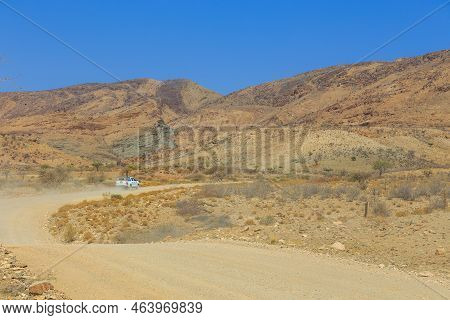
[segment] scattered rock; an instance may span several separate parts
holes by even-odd
[[[241,231],[244,232],[245,232],[249,230],[249,226],[247,226]]]
[[[15,263],[14,266],[18,268],[24,268],[28,267],[27,264],[23,263]]]
[[[53,290],[54,286],[50,283],[45,281],[40,281],[42,282],[36,282],[31,285],[28,289],[29,293],[33,295],[41,295],[48,291]]]
[[[385,266],[384,264],[379,264],[378,267],[382,269],[386,267]]]
[[[445,248],[441,247],[439,248],[437,248],[435,252],[435,255],[441,255],[439,256],[445,255],[446,251]]]
[[[278,241],[280,244],[285,244],[285,240],[281,239]]]
[[[336,242],[332,244],[331,247],[331,248],[341,251],[345,251],[346,249],[345,245],[340,242]]]

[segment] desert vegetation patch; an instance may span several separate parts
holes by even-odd
[[[442,171],[432,174],[419,171],[413,173],[393,174],[342,178],[280,178],[271,180],[258,177],[248,182],[213,183],[193,188],[179,188],[163,191],[124,196],[106,193],[103,200],[85,201],[75,205],[64,206],[52,215],[49,224],[50,231],[63,242],[128,243],[147,243],[161,241],[197,240],[203,239],[230,240],[298,248],[321,253],[340,256],[385,266],[392,265],[410,270],[421,271],[426,270],[449,276],[448,238],[449,212],[447,204],[448,182],[448,172]]]

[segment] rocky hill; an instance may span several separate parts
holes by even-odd
[[[205,106],[183,121],[187,123],[241,124],[288,125],[308,122],[323,125],[399,125],[431,127],[448,127],[450,123],[450,51],[445,50],[417,57],[399,59],[392,62],[371,62],[348,65],[336,66],[304,73],[296,76],[251,87],[229,94]]]
[[[23,147],[38,142],[45,145],[46,156],[44,157],[33,149],[27,148],[27,159],[35,160],[39,163],[54,165],[68,162],[60,155],[61,151],[71,156],[70,163],[77,165],[95,159],[115,159],[116,155],[112,151],[112,146],[126,137],[135,136],[139,128],[151,126],[161,119],[167,122],[182,117],[217,99],[220,95],[204,88],[189,80],[181,80],[160,81],[149,79],[137,79],[118,83],[104,84],[86,84],[53,90],[33,92],[16,92],[0,93],[0,132],[4,137],[3,141],[10,141],[7,136],[14,136],[23,142]],[[4,142],[3,147],[3,162],[18,162],[17,158],[14,154],[17,150],[10,149]]]
[[[400,147],[406,143],[413,149],[419,146],[432,158],[434,154],[445,155],[449,145],[447,132],[450,122],[450,50],[445,50],[416,57],[399,59],[392,62],[373,62],[336,66],[303,73],[296,76],[251,87],[223,96],[204,88],[189,80],[160,81],[149,79],[141,79],[105,84],[83,84],[60,89],[35,92],[14,92],[0,93],[0,133],[3,137],[1,163],[27,163],[55,165],[61,163],[79,165],[96,159],[112,161],[134,155],[135,139],[140,129],[154,126],[160,120],[174,128],[182,125],[195,126],[300,126],[306,123],[317,129],[366,128],[358,131],[366,138],[375,139]],[[414,139],[409,131],[396,132],[400,139],[394,138],[393,128],[417,128]]]

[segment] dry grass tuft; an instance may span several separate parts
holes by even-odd
[[[446,209],[447,207],[447,202],[444,196],[434,196],[430,198],[429,205],[428,207],[430,211],[437,209]]]
[[[391,190],[389,196],[391,198],[397,198],[402,199],[408,201],[412,201],[416,199],[416,195],[411,185],[407,184],[403,184],[401,185],[396,187]]]
[[[271,225],[275,223],[275,218],[271,215],[267,215],[263,217],[259,220],[260,225],[261,224],[264,225]]]
[[[247,225],[255,225],[255,221],[253,219],[249,219],[247,220],[246,220],[244,224]]]
[[[390,213],[386,204],[384,201],[378,199],[374,201],[373,201],[371,205],[371,212],[373,215],[380,216],[389,216],[390,214]]]
[[[228,184],[214,184],[203,186],[197,196],[203,197],[222,198],[233,196],[243,196],[247,198],[265,198],[275,190],[273,186],[270,182],[264,180],[260,180],[255,182],[250,183]]]

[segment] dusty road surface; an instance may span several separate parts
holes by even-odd
[[[400,271],[315,255],[291,249],[263,248],[231,242],[208,241],[115,245],[67,245],[58,243],[48,235],[44,227],[48,215],[63,204],[98,197],[107,190],[27,197],[0,200],[0,243],[7,245],[20,260],[26,263],[37,273],[51,271],[55,287],[74,299],[363,299],[442,299],[442,295],[449,297],[450,291],[447,285],[426,279],[426,286],[414,278]],[[177,185],[143,188],[139,192],[177,187]]]

